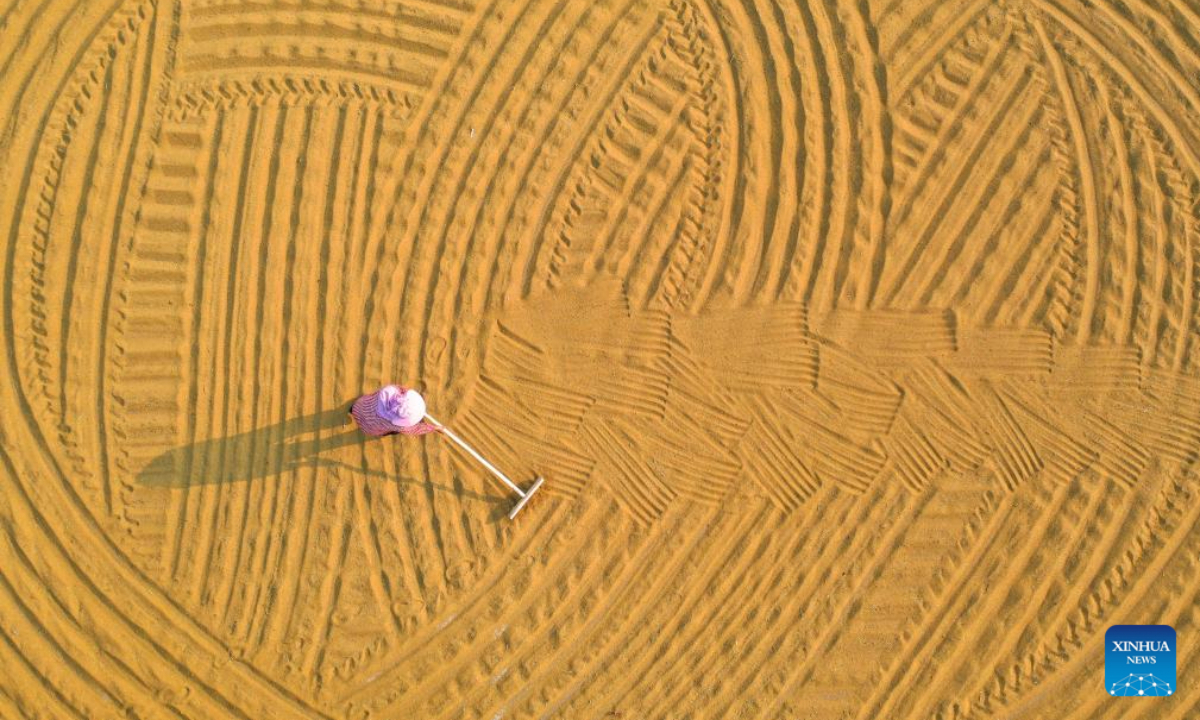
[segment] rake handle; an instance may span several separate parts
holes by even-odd
[[[526,494],[520,488],[456,434],[431,415],[426,414],[426,418],[439,428],[447,437],[473,457],[501,481],[523,498]]]

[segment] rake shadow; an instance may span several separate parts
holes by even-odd
[[[202,441],[164,451],[138,472],[137,483],[147,487],[175,488],[266,479],[300,468],[337,468],[363,475],[451,493],[463,498],[483,501],[502,506],[508,501],[501,497],[485,495],[429,481],[397,476],[321,456],[325,452],[347,446],[364,446],[370,442],[413,441],[401,436],[370,437],[360,431],[348,414],[351,403],[345,403],[337,408],[283,421],[273,425],[234,435]],[[315,433],[313,438],[300,438]]]

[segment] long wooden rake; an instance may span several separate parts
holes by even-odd
[[[508,514],[509,519],[515,519],[516,515],[523,509],[543,484],[544,478],[540,476],[533,481],[528,490],[523,490],[461,438],[434,417],[426,413],[425,418],[439,428],[443,434],[463,450],[469,454],[509,488],[518,494],[519,498]]]

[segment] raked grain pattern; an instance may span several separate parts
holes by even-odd
[[[1117,704],[1102,694],[1102,632],[1113,623],[1168,622],[1186,639],[1200,620],[1200,326],[1200,9],[1187,0],[840,1],[712,0],[480,1],[3,0],[0,7],[0,204],[3,341],[0,376],[0,718],[780,718],[1195,717],[1197,654],[1181,645],[1178,692],[1167,700]],[[437,413],[522,482],[545,475],[544,496],[510,524],[499,487],[437,437],[366,442],[344,415],[350,399],[389,380],[420,386]]]

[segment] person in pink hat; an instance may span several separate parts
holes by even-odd
[[[349,413],[361,430],[370,436],[384,436],[398,433],[406,435],[417,436],[440,431],[440,426],[422,421],[426,415],[426,404],[422,396],[415,390],[403,386],[387,385],[377,391],[360,397],[353,403]]]
[[[491,473],[520,497],[508,514],[509,519],[514,519],[544,483],[544,479],[539,476],[526,491],[522,489],[452,431],[435,418],[427,414],[426,402],[417,391],[403,386],[387,385],[375,392],[361,396],[350,407],[349,414],[363,432],[372,436],[384,436],[393,434],[416,435],[439,432],[477,460]]]

